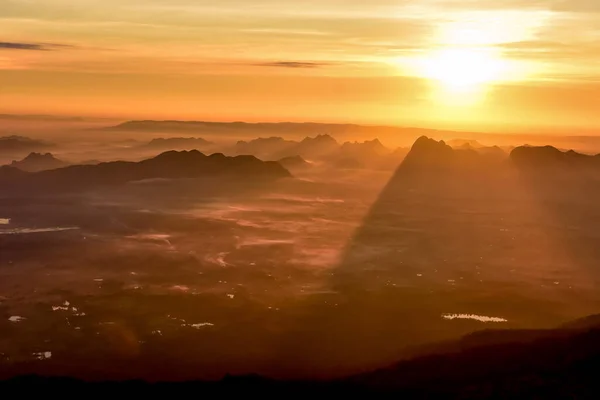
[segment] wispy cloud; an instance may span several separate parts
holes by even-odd
[[[40,51],[49,51],[56,50],[60,48],[70,48],[74,46],[62,44],[44,43],[36,43],[14,42],[0,42],[0,50],[4,49],[7,50],[17,50]]]
[[[319,68],[331,65],[327,63],[309,62],[285,61],[276,61],[274,62],[269,62],[254,64],[255,66],[268,67],[291,68],[295,69],[310,68]]]
[[[41,44],[31,43],[4,42],[0,42],[0,49],[4,49],[25,50],[33,50],[40,51],[47,50],[45,46]]]

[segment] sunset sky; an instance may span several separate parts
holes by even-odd
[[[591,0],[210,0],[0,0],[0,113],[80,115],[126,118],[240,120],[257,121],[304,120],[408,125],[467,127],[556,127],[589,128],[600,127],[600,0]]]

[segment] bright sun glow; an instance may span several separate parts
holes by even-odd
[[[437,34],[433,36],[429,48],[425,47],[420,53],[401,57],[393,61],[411,75],[426,79],[430,85],[430,97],[433,102],[446,108],[450,107],[452,113],[457,112],[456,107],[467,108],[482,105],[487,95],[493,87],[510,81],[521,81],[531,74],[530,66],[520,60],[509,57],[504,50],[503,44],[528,40],[542,17],[510,13],[480,13],[459,15],[454,20],[440,25]]]
[[[450,48],[437,51],[428,56],[422,60],[422,73],[427,78],[434,79],[440,82],[449,89],[461,91],[473,89],[475,87],[494,82],[502,79],[506,68],[502,59],[491,51],[486,49]]]

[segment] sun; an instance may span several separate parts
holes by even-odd
[[[435,80],[439,82],[447,89],[459,91],[472,90],[482,86],[496,82],[501,80],[505,69],[505,64],[501,57],[488,48],[447,48],[434,51],[422,59],[421,64],[421,74],[426,78]]]

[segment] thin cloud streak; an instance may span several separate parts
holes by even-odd
[[[331,65],[326,63],[308,62],[286,61],[277,61],[275,62],[267,62],[263,63],[253,64],[254,66],[267,67],[291,68],[293,69],[312,68],[318,68],[330,66]]]
[[[7,42],[0,42],[0,49],[19,50],[45,51],[49,50],[45,45],[33,43],[27,43]]]
[[[43,43],[35,43],[13,42],[0,42],[0,50],[14,50],[37,51],[52,51],[56,50],[60,48],[71,48],[75,46],[63,44]]]

